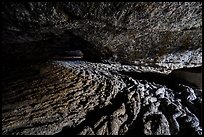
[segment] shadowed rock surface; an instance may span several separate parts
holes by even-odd
[[[202,54],[202,2],[77,2],[1,2],[2,31],[1,54],[1,81],[2,103],[2,135],[133,135],[202,135]]]
[[[76,50],[80,50],[87,56],[86,60],[99,62],[119,62],[124,64],[145,65],[152,66],[152,71],[160,67],[164,67],[166,71],[186,67],[192,67],[201,66],[202,62],[202,2],[25,2],[21,3],[17,2],[2,2],[2,37],[3,49],[11,48],[17,43],[26,43],[22,48],[15,47],[16,50],[4,50],[2,54],[11,54],[11,52],[20,59],[30,57],[39,58],[35,55],[47,56],[51,57],[49,48],[53,44],[58,47],[69,48],[78,48]],[[28,42],[35,42],[48,39],[48,44],[40,44],[42,49],[37,46],[28,46]],[[24,51],[24,57],[18,56],[19,51]],[[37,54],[29,54],[32,51]]]
[[[175,79],[179,79],[181,81],[187,82],[192,84],[195,87],[202,90],[202,66],[198,67],[192,68],[185,68],[173,70],[169,75]]]

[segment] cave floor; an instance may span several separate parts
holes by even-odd
[[[143,73],[131,67],[114,66],[110,64],[94,63],[83,61],[51,61],[44,63],[18,63],[10,65],[4,65],[2,72],[2,80],[1,84],[2,90],[2,134],[7,135],[51,135],[55,134],[60,135],[72,135],[77,134],[86,135],[90,134],[103,135],[128,135],[132,134],[137,135],[202,135],[201,111],[202,97],[202,92],[189,86],[177,83],[172,86],[165,75],[153,73]],[[130,74],[125,72],[131,71]]]

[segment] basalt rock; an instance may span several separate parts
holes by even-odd
[[[21,43],[51,39],[65,34],[69,37],[70,34],[76,36],[72,42],[67,38],[60,40],[55,40],[54,44],[58,46],[67,46],[67,43],[73,43],[70,47],[74,48],[77,44],[77,50],[81,50],[85,56],[89,56],[86,59],[90,61],[117,62],[125,64],[132,64],[153,66],[153,68],[160,67],[172,70],[178,68],[200,66],[202,63],[202,2],[98,2],[44,2],[27,2],[21,3],[15,2],[2,2],[2,28],[3,43]],[[89,43],[87,44],[81,44],[79,38]],[[39,49],[38,51],[42,56],[44,52]],[[30,51],[29,47],[23,50],[28,50],[25,54]],[[49,47],[49,43],[45,45]],[[9,47],[5,44],[5,48]],[[16,48],[17,52],[18,54],[18,48]],[[35,53],[33,56],[36,57]],[[66,32],[69,32],[69,35]]]
[[[4,84],[4,88],[2,88],[2,135],[66,135],[126,135],[130,134],[143,135],[202,135],[201,110],[201,106],[202,100],[200,91],[185,85],[178,84],[174,88],[158,84],[144,80],[140,80],[121,74],[116,71],[118,68],[105,64],[97,63],[65,61],[56,61],[43,64],[35,64],[35,75],[27,75],[22,78],[12,79],[8,82]],[[25,74],[28,71],[23,70]]]
[[[1,63],[2,120],[2,135],[133,135],[202,135],[202,104],[202,81],[201,74],[194,71],[196,75],[181,73],[180,68],[202,66],[202,2],[79,2],[1,2],[2,32]]]

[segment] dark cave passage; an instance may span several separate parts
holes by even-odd
[[[2,26],[1,36],[2,40],[0,60],[1,66],[2,118],[2,135],[73,135],[77,134],[84,135],[168,135],[202,135],[202,11],[202,2],[184,2],[180,3],[170,2],[153,2],[149,3],[143,2],[80,2],[1,2]]]

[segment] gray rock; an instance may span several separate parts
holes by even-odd
[[[166,71],[170,71],[177,68],[199,66],[202,64],[202,13],[202,2],[153,2],[149,3],[143,2],[118,2],[114,3],[110,2],[102,2],[98,3],[94,2],[84,2],[80,3],[74,2],[55,2],[57,3],[42,2],[8,3],[2,2],[2,32],[4,47],[11,47],[7,43],[21,43],[51,39],[55,46],[58,45],[63,47],[76,48],[76,50],[81,50],[87,60],[110,62],[119,62],[125,64],[136,64],[147,68],[151,67],[150,71],[163,67],[162,72]],[[29,47],[28,49],[22,48],[12,52],[18,55],[18,50],[25,50],[22,54],[26,56],[31,56]],[[48,45],[46,50],[52,47],[49,42],[41,45]],[[5,49],[4,53],[9,57],[10,52]],[[43,55],[43,51],[38,50],[39,55]],[[37,58],[37,56],[33,54],[33,58]],[[26,58],[18,56],[22,59]],[[53,55],[48,55],[49,57]]]
[[[202,135],[201,113],[202,91],[184,83],[168,81],[171,71],[179,68],[188,67],[202,66],[202,2],[196,2],[83,2],[57,2],[53,3],[47,2],[26,2],[22,3],[14,2],[2,2],[2,44],[1,48],[2,82],[2,135],[9,135],[126,135],[130,134],[141,135]],[[81,56],[75,61],[68,61],[69,56]],[[157,79],[161,73],[166,75],[161,81]],[[148,72],[156,73],[153,78],[142,76],[151,76]],[[120,72],[131,72],[129,75]],[[72,51],[81,51],[78,54]]]

